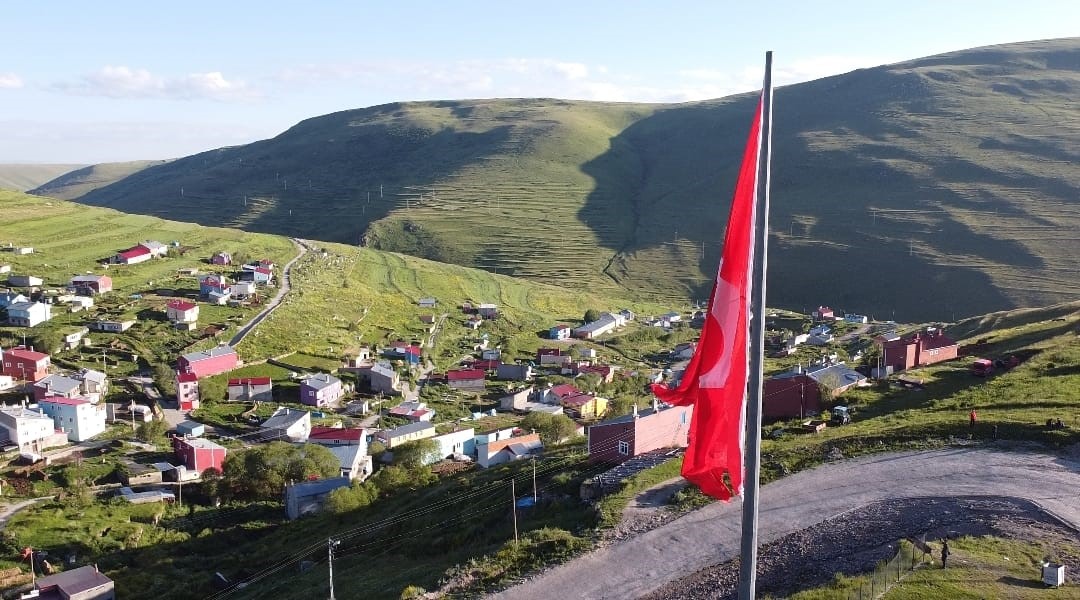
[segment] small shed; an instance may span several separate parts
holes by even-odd
[[[205,434],[205,427],[203,424],[192,421],[183,421],[176,426],[177,434],[186,437],[199,437]]]

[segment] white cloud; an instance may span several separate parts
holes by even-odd
[[[0,73],[0,89],[17,89],[23,87],[24,84],[22,79],[17,74],[8,72],[9,73]]]
[[[606,101],[651,102],[680,102],[711,99],[760,89],[763,69],[758,65],[727,69],[689,67],[675,71],[661,79],[647,79],[604,66],[544,58],[507,58],[490,60],[429,61],[360,61],[299,65],[281,71],[272,78],[275,83],[295,90],[338,83],[362,86],[365,92],[378,97],[397,100],[450,99],[470,97],[546,97]],[[773,81],[777,85],[791,84],[889,62],[882,59],[853,56],[819,56],[802,59],[776,67]]]
[[[77,80],[57,82],[49,86],[53,90],[69,94],[115,98],[158,98],[183,100],[206,99],[221,101],[245,101],[259,98],[259,93],[244,81],[230,81],[220,72],[193,73],[177,77],[166,77],[155,75],[145,69],[135,69],[125,66],[106,66],[99,70],[83,76]]]

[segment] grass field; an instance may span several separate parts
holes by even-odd
[[[26,191],[37,187],[66,173],[85,166],[80,164],[0,164],[0,189],[4,189],[16,191]]]

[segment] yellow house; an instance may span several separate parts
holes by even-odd
[[[607,406],[608,400],[604,398],[585,393],[580,393],[561,398],[561,404],[566,412],[573,416],[575,415],[583,419],[598,419],[605,413]]]

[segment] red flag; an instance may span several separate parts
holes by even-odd
[[[710,496],[724,500],[742,493],[748,365],[748,329],[750,308],[754,213],[756,201],[762,103],[759,99],[735,189],[720,264],[709,302],[707,314],[697,348],[675,390],[656,383],[651,389],[662,402],[679,405],[694,405],[689,434],[689,443],[681,474]]]

